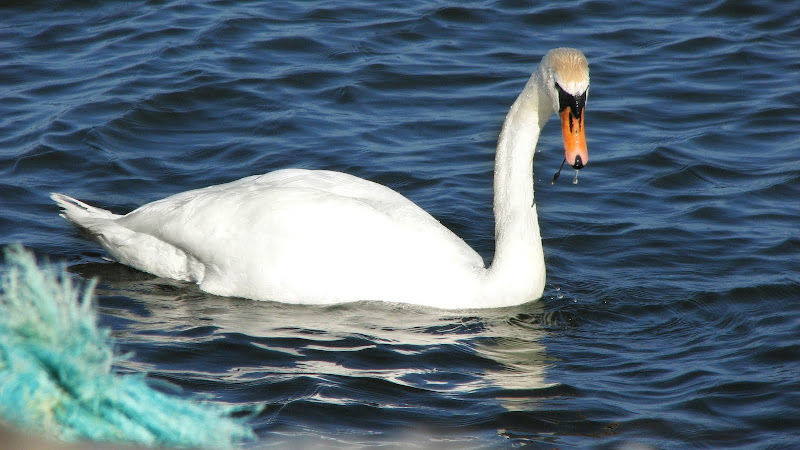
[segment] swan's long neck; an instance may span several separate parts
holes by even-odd
[[[519,303],[521,297],[538,298],[543,292],[545,280],[544,260],[533,186],[533,159],[541,128],[553,112],[552,105],[541,87],[540,75],[537,71],[512,106],[506,118],[499,138],[496,156],[494,180],[494,202],[496,247],[494,259],[488,270],[487,286],[493,299],[507,298],[509,303]]]

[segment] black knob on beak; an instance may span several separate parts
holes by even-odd
[[[579,170],[583,168],[584,166],[583,162],[580,156],[581,155],[577,155],[574,164],[572,164],[572,167],[577,170]]]

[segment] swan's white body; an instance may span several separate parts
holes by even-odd
[[[511,306],[540,298],[545,284],[545,268],[533,190],[533,156],[541,127],[558,107],[557,92],[547,85],[555,82],[574,94],[588,89],[588,68],[582,54],[575,50],[559,49],[549,52],[509,111],[498,144],[495,174],[496,249],[493,264],[487,269],[481,257],[466,243],[422,209],[390,188],[339,172],[286,169],[178,194],[143,206],[126,215],[117,215],[57,193],[51,197],[64,209],[63,216],[88,233],[118,261],[155,275],[198,283],[203,290],[213,294],[293,303],[326,304],[363,300],[379,300],[419,304],[443,308],[474,308]],[[579,76],[555,66],[559,51],[566,52]]]

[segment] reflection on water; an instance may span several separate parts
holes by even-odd
[[[136,353],[131,360],[119,362],[122,370],[151,371],[153,375],[196,390],[206,383],[230,384],[221,390],[232,394],[229,402],[243,394],[239,391],[253,384],[263,387],[264,396],[248,396],[248,402],[269,404],[301,402],[341,406],[374,402],[382,408],[411,408],[415,397],[436,395],[453,404],[441,406],[457,416],[466,402],[473,408],[534,411],[542,397],[548,397],[546,388],[555,386],[545,380],[548,357],[541,342],[546,333],[537,323],[544,313],[540,302],[509,309],[455,312],[408,305],[379,302],[361,302],[331,306],[294,305],[214,296],[202,292],[194,285],[156,277],[113,263],[90,263],[70,267],[84,277],[101,277],[98,293],[103,322],[111,326],[123,350]],[[270,391],[270,385],[292,385],[310,377],[316,387],[281,398]],[[364,394],[373,388],[384,394],[376,398]],[[282,408],[268,417],[268,421],[278,421]]]

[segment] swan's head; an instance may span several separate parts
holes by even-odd
[[[558,48],[548,51],[540,65],[541,79],[552,103],[553,110],[558,112],[561,120],[566,162],[575,169],[580,169],[588,163],[588,153],[584,131],[584,113],[588,96],[589,80],[589,71],[587,59],[579,50],[570,48]]]

